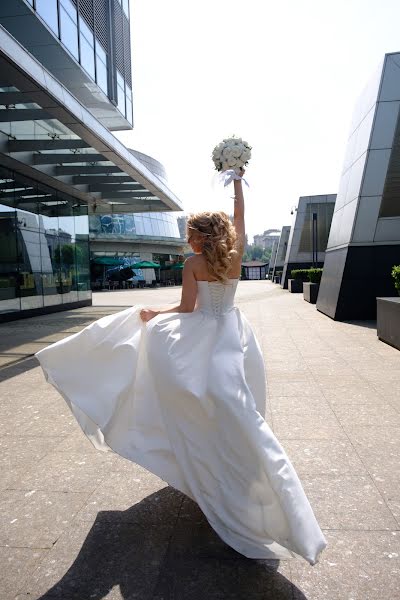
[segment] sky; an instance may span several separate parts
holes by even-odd
[[[246,226],[250,241],[254,234],[292,223],[291,208],[296,206],[300,196],[336,193],[338,186],[353,109],[357,99],[385,53],[400,51],[400,1],[395,0],[249,0],[240,2],[235,0],[131,0],[132,67],[135,123],[133,131],[119,133],[118,137],[127,145],[152,156],[163,163],[167,171],[169,186],[182,202],[185,213],[209,210],[232,212],[232,189],[224,189],[216,180],[211,155],[213,147],[223,139],[234,134],[247,140],[252,147],[252,158],[245,173],[250,187],[245,189],[246,209]]]

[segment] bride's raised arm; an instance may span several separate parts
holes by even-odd
[[[242,184],[242,179],[234,179],[234,219],[233,223],[236,231],[237,237],[237,249],[238,253],[242,255],[244,251],[245,245],[245,235],[244,198]],[[240,175],[243,176],[245,171],[242,168]]]

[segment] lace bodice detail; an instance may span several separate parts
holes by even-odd
[[[229,279],[227,283],[225,284],[218,282],[198,281],[197,309],[213,315],[213,316],[218,317],[230,311],[234,305],[234,298],[238,282],[238,279]]]

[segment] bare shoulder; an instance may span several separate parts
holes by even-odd
[[[197,255],[193,255],[185,259],[185,260],[184,264],[186,268],[193,269],[196,265],[198,261],[198,257]]]
[[[196,254],[187,258],[185,261],[185,267],[191,270],[195,274],[196,278],[207,278],[208,272],[206,260],[204,256],[200,254]]]

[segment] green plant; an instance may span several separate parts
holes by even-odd
[[[394,266],[393,266],[391,274],[394,280],[394,284],[400,296],[400,265],[396,265]]]
[[[296,279],[305,282],[303,281],[307,281],[308,271],[307,269],[293,269],[295,270],[291,270],[291,277],[292,279]]]
[[[308,281],[312,283],[320,283],[323,269],[321,268],[311,268],[307,270],[308,272]]]

